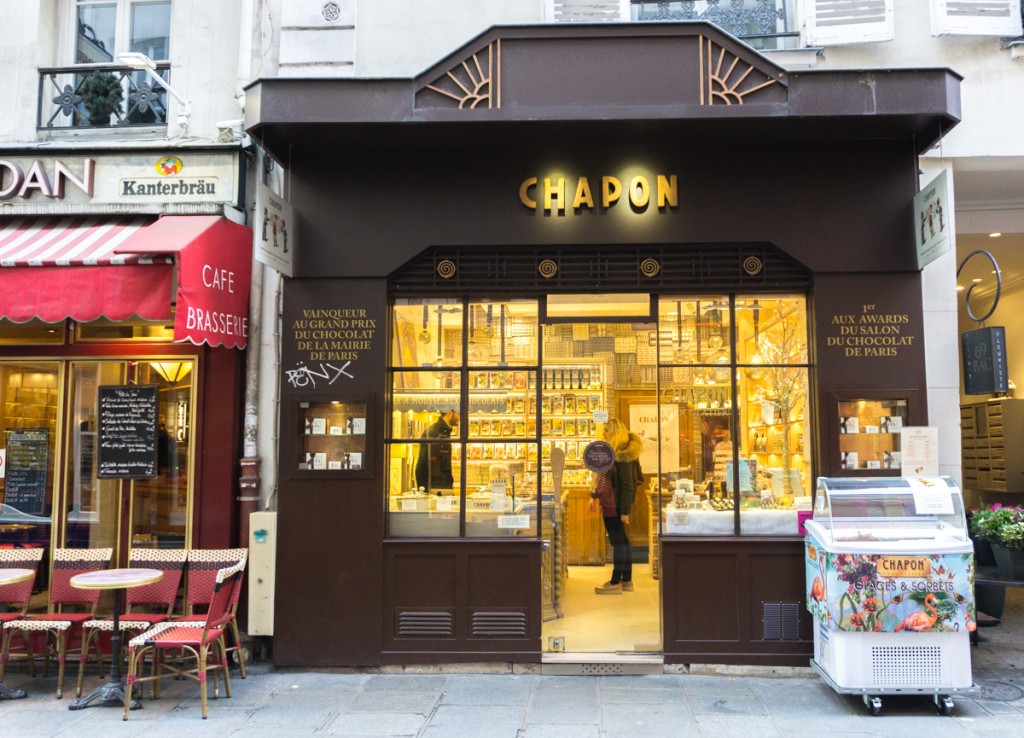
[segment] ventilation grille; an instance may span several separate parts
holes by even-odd
[[[471,636],[475,638],[525,638],[528,634],[528,626],[527,617],[524,612],[490,612],[478,611],[471,614]]]
[[[800,622],[800,604],[795,602],[763,602],[763,639],[775,641],[782,640],[799,640]]]
[[[620,245],[569,247],[557,249],[513,248],[500,251],[463,248],[434,248],[395,272],[391,278],[391,290],[399,293],[460,292],[542,294],[554,291],[596,292],[601,291],[679,292],[765,290],[804,291],[810,287],[810,272],[770,244],[692,244],[686,245],[633,247]],[[551,278],[543,277],[537,267],[545,258],[552,261],[559,267]],[[650,258],[661,266],[653,277],[643,276],[652,271],[644,262]],[[749,264],[754,257],[763,265],[755,274],[750,274]]]
[[[877,646],[871,648],[872,683],[878,686],[893,686],[912,685],[918,687],[943,686],[943,649],[938,646],[895,646],[889,647]]]
[[[400,637],[452,637],[454,633],[454,617],[451,612],[443,611],[402,611],[398,613],[396,627],[396,635]]]

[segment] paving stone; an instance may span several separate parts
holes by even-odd
[[[524,722],[524,711],[521,707],[507,706],[494,706],[480,707],[457,705],[441,705],[430,719],[429,724],[422,734],[424,738],[434,736],[478,738],[485,735],[489,738],[516,738]]]
[[[449,704],[492,705],[524,705],[529,697],[534,680],[527,676],[501,675],[481,675],[479,676],[451,676],[442,696],[442,703]]]

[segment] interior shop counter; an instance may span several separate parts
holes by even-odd
[[[734,516],[732,510],[721,511],[704,509],[679,509],[668,505],[663,512],[664,526],[663,530],[666,535],[701,536],[734,535]],[[741,528],[744,535],[799,535],[798,511],[790,509],[780,510],[764,510],[756,508],[741,509]]]

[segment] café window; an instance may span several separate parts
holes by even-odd
[[[15,323],[6,319],[0,319],[0,345],[7,344],[60,344],[65,341],[66,331],[66,322],[48,323],[35,319],[22,323]]]
[[[116,341],[137,341],[172,342],[174,338],[174,319],[173,311],[171,317],[164,321],[149,321],[134,316],[125,320],[117,321],[112,321],[102,317],[87,323],[76,323],[76,340],[83,342]]]

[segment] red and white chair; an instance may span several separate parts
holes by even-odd
[[[153,681],[152,698],[158,699],[160,680],[170,677],[186,677],[199,682],[201,689],[202,718],[207,718],[208,697],[207,682],[210,671],[214,677],[214,698],[219,697],[219,677],[223,671],[226,697],[231,698],[230,678],[225,636],[231,616],[231,604],[241,584],[245,560],[215,573],[213,590],[206,613],[201,621],[167,621],[158,624],[130,641],[128,649],[129,665],[125,693],[124,720],[128,719],[132,695],[136,686]],[[152,662],[151,675],[141,676],[148,656]],[[164,658],[168,651],[175,653],[172,659]],[[187,663],[182,663],[182,653]]]
[[[54,551],[48,610],[46,614],[28,615],[23,618],[3,623],[3,637],[0,664],[6,665],[12,654],[12,644],[16,637],[20,637],[20,648],[13,652],[15,656],[34,662],[36,646],[40,647],[45,658],[45,667],[48,672],[50,656],[56,655],[58,662],[57,698],[62,698],[66,656],[80,646],[83,623],[95,618],[101,591],[94,589],[75,589],[69,582],[77,574],[107,569],[113,552],[112,548],[73,549],[62,548]],[[82,612],[65,611],[69,607],[82,608]]]
[[[205,614],[196,610],[205,607],[211,600],[217,573],[222,569],[240,565],[243,575],[247,560],[248,549],[244,548],[233,549],[193,549],[188,552],[188,559],[186,581],[187,599],[185,616],[173,619],[180,623],[190,622],[202,623],[205,619]],[[246,679],[245,655],[242,650],[236,616],[241,590],[241,582],[234,593],[230,608],[228,626],[230,633],[230,643],[227,647],[227,652],[237,652],[241,678]]]

